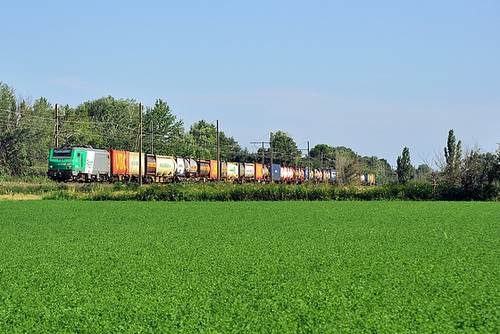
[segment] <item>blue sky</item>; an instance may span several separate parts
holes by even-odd
[[[75,107],[86,101],[110,95],[116,98],[131,98],[151,107],[158,97],[168,102],[174,114],[185,122],[186,128],[202,118],[210,122],[219,119],[221,130],[252,151],[251,141],[264,140],[273,132],[280,130],[289,133],[301,148],[321,143],[333,146],[348,146],[362,155],[384,157],[392,166],[405,145],[409,147],[413,164],[428,163],[432,165],[437,156],[442,156],[449,128],[470,148],[478,146],[485,151],[493,151],[500,140],[500,0],[368,1],[123,1],[29,1],[19,0],[0,5],[0,80],[15,88],[17,94],[35,99],[43,95],[52,103],[66,104]]]

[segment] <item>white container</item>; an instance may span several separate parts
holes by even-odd
[[[173,157],[171,156],[164,156],[156,155],[156,176],[165,176],[163,177],[169,176],[173,176],[175,171],[175,161]]]

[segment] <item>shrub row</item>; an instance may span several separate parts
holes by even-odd
[[[123,201],[127,200],[146,201],[281,201],[298,200],[311,201],[334,200],[338,201],[353,200],[369,201],[374,200],[407,200],[418,201],[441,200],[498,200],[498,188],[491,196],[474,198],[468,197],[459,189],[454,189],[435,187],[428,183],[422,182],[416,182],[405,186],[399,185],[357,188],[355,187],[341,188],[328,185],[312,185],[246,184],[242,185],[230,184],[185,184],[155,185],[139,188],[135,184],[123,185],[118,183],[110,187],[104,187],[99,184],[90,184],[74,189],[60,189],[46,194],[43,199],[73,199],[98,201],[107,200]]]

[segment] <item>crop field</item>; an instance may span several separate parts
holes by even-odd
[[[0,201],[0,332],[196,332],[416,332],[500,332],[500,204],[496,202],[282,202],[134,202],[31,201]]]

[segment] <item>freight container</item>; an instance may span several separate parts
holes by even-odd
[[[156,176],[166,178],[172,178],[175,174],[175,161],[174,157],[170,156],[166,156],[156,155]]]
[[[228,162],[224,161],[219,162],[221,163],[221,170],[220,168],[221,174],[221,178],[226,179],[228,176],[228,168],[227,163]]]
[[[182,178],[186,176],[186,168],[184,158],[180,157],[175,157],[175,176],[178,177]]]
[[[210,178],[210,162],[209,160],[205,160],[201,159],[203,160],[198,160],[198,172],[200,177],[203,178]]]
[[[304,181],[305,179],[305,168],[298,168],[297,171],[297,180]]]
[[[281,178],[281,166],[278,164],[274,164],[272,165],[271,176],[273,181],[279,181]]]
[[[239,170],[239,177],[240,179],[244,179],[245,177],[245,164],[240,162],[239,164],[238,162]]]
[[[148,175],[155,176],[156,174],[156,160],[155,155],[150,155],[148,154],[146,158],[147,163],[146,166],[146,174]]]
[[[252,180],[256,179],[255,178],[255,167],[254,163],[245,163],[245,179]]]
[[[197,176],[198,174],[198,165],[196,160],[191,158],[185,160],[189,161],[188,162],[188,168],[186,171],[186,176],[192,178]]]
[[[139,153],[137,152],[130,152],[129,155],[129,161],[130,165],[129,169],[130,171],[130,175],[136,178],[139,176],[139,164],[141,163],[142,171],[142,175],[146,175],[145,166],[145,156],[144,152],[142,155],[141,162],[139,161]]]
[[[255,179],[260,180],[262,180],[264,177],[264,171],[263,164],[257,163],[255,165]]]
[[[329,171],[325,169],[325,170],[322,171],[322,180],[323,182],[327,182],[329,179]]]
[[[292,179],[292,169],[290,167],[286,167],[286,180],[289,181]]]
[[[227,175],[228,179],[233,180],[238,179],[239,177],[239,164],[235,162],[228,162],[227,165]]]
[[[129,165],[129,161],[130,155],[128,151],[109,150],[110,157],[111,173],[118,181],[122,180],[124,176],[128,176],[130,174]]]
[[[217,160],[210,160],[210,178],[215,180],[216,179],[218,178],[218,167]]]
[[[269,180],[269,167],[267,165],[263,165],[263,179],[265,180]]]

